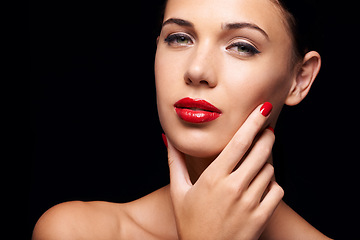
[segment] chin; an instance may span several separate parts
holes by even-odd
[[[199,158],[210,158],[215,157],[219,155],[223,149],[216,149],[212,148],[208,145],[203,144],[199,144],[195,146],[194,145],[190,146],[181,146],[183,147],[178,150],[184,153],[186,155]]]
[[[166,133],[174,147],[185,154],[191,156],[201,158],[207,158],[211,157],[216,156],[223,150],[227,143],[229,139],[222,139],[221,134],[216,131],[210,131],[212,130],[203,127],[199,128],[190,127],[188,128],[181,128],[176,131],[171,131],[168,133]]]

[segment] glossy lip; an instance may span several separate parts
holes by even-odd
[[[215,120],[216,119],[220,116],[222,112],[217,108],[205,100],[201,99],[195,99],[187,97],[182,99],[181,99],[174,104],[175,110],[178,116],[183,120],[187,122],[194,123],[203,123]]]

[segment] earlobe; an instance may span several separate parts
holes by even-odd
[[[319,72],[321,65],[321,59],[320,54],[314,51],[310,51],[305,55],[301,64],[297,71],[294,75],[293,82],[288,95],[287,99],[285,100],[285,104],[291,106],[296,105],[302,101],[307,95],[315,79]]]

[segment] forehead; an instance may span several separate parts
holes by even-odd
[[[171,18],[181,18],[189,21],[193,23],[198,30],[211,28],[220,30],[224,23],[235,22],[248,22],[253,23],[264,29],[271,39],[285,40],[283,38],[289,38],[286,29],[281,12],[278,7],[270,0],[168,0],[164,16],[164,20]]]

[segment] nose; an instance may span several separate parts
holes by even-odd
[[[217,80],[215,72],[216,64],[215,58],[214,54],[209,51],[210,47],[208,46],[201,48],[197,47],[190,56],[189,59],[187,69],[184,76],[185,84],[193,86],[201,86],[213,88],[217,86]]]

